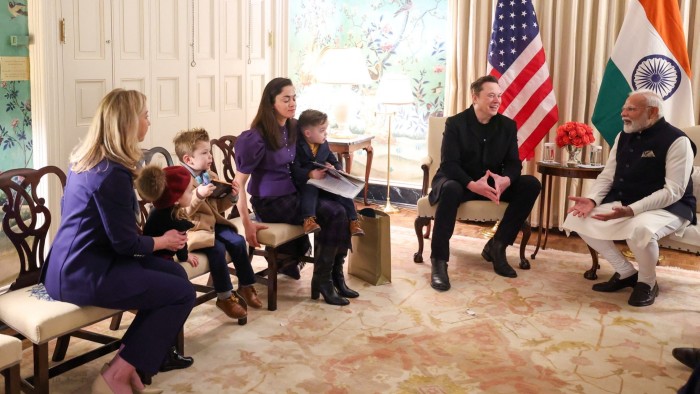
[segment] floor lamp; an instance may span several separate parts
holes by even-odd
[[[412,104],[414,100],[411,87],[410,79],[406,76],[400,75],[385,74],[380,81],[377,92],[377,102],[388,108],[392,108],[395,110],[384,112],[389,115],[389,120],[387,140],[387,187],[386,204],[382,211],[386,213],[394,213],[400,210],[391,204],[390,195],[390,179],[391,145],[392,119],[396,112],[398,106]]]
[[[349,99],[352,94],[350,87],[353,85],[361,85],[371,82],[364,56],[360,48],[326,48],[321,52],[318,64],[315,70],[316,81],[320,83],[336,85],[341,85],[341,92],[335,96],[335,103],[333,109],[333,114],[338,128],[329,132],[335,138],[354,138],[347,125],[350,108]]]

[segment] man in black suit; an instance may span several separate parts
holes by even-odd
[[[502,200],[509,203],[496,233],[483,249],[482,255],[487,261],[491,261],[497,274],[507,277],[516,277],[517,274],[507,262],[505,248],[514,242],[518,232],[529,215],[541,189],[541,184],[535,177],[521,174],[522,164],[519,158],[516,123],[511,119],[498,113],[501,102],[501,90],[495,77],[483,76],[471,84],[473,105],[466,110],[446,120],[441,149],[441,165],[433,180],[429,200],[432,206],[437,204],[431,250],[431,287],[440,291],[447,291],[450,287],[446,264],[449,259],[449,241],[454,231],[457,209],[461,203],[472,200],[490,200],[497,204]]]

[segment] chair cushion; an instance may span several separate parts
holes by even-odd
[[[51,299],[43,285],[43,284],[23,288],[0,295],[0,320],[35,344],[41,344],[67,333],[105,319],[121,311],[115,310],[90,306],[86,307],[80,307],[76,305]]]
[[[179,262],[186,272],[190,280],[202,275],[209,273],[210,269],[208,260],[207,255],[201,252],[194,252],[193,254],[197,256],[198,260],[198,267],[193,267],[187,262]],[[231,261],[228,257],[228,252],[227,254],[227,261]]]
[[[259,230],[257,234],[257,238],[260,243],[267,246],[275,248],[290,241],[304,236],[305,234],[301,225],[293,225],[281,223],[261,223],[268,227],[267,229]],[[231,219],[231,220],[241,232],[243,228],[241,217]]]
[[[700,225],[689,225],[684,232],[683,237],[678,237],[674,233],[659,240],[659,245],[668,248],[696,253],[700,253]]]
[[[459,220],[482,221],[496,221],[501,219],[508,204],[503,201],[498,205],[490,201],[468,201],[459,206],[456,219]],[[436,210],[438,204],[431,206],[426,195],[418,200],[417,205],[418,217],[427,217],[434,218]]]
[[[0,335],[0,370],[3,370],[9,367],[18,363],[21,359],[22,352],[22,348],[21,341],[17,338],[11,336],[5,335]]]

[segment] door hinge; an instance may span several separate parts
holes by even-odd
[[[65,18],[61,18],[61,19],[59,22],[59,39],[61,44],[65,44],[66,43],[65,38]]]
[[[273,47],[274,43],[274,35],[272,31],[269,31],[268,34],[268,45],[269,47]]]

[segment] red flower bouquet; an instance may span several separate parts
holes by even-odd
[[[557,128],[557,133],[556,140],[557,146],[562,147],[569,145],[572,145],[578,148],[581,148],[595,141],[592,131],[592,128],[586,124],[577,122],[567,122]]]

